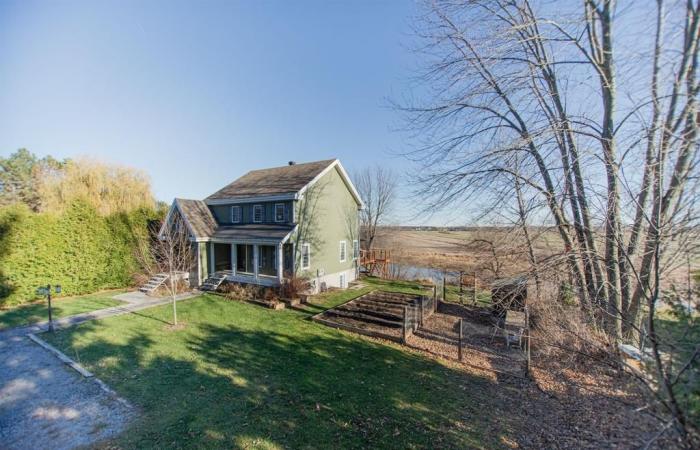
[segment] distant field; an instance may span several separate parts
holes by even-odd
[[[484,241],[492,242],[496,247],[502,274],[506,276],[522,272],[528,268],[525,240],[521,231],[511,228],[484,227],[464,230],[416,230],[396,228],[381,228],[374,247],[391,249],[393,261],[402,264],[421,267],[428,267],[453,271],[476,272],[482,280],[493,276],[492,264],[493,258],[490,245]],[[532,228],[529,232],[534,245],[536,255],[540,260],[548,256],[564,252],[558,233],[552,229]],[[665,276],[666,281],[683,285],[687,279],[687,269],[684,259],[676,260],[676,265],[670,266],[671,270]],[[700,270],[700,261],[696,258],[691,262],[693,270]],[[604,244],[601,236],[599,244],[601,249]]]
[[[485,241],[492,242],[498,249],[499,258],[503,260],[506,272],[516,272],[525,267],[526,255],[522,253],[525,247],[522,235],[510,229],[497,229],[491,228],[453,231],[386,229],[381,230],[375,247],[391,249],[393,259],[397,262],[418,266],[424,266],[451,270],[480,271],[485,270],[484,266],[490,264],[492,257],[490,245]],[[531,234],[537,255],[541,257],[561,251],[557,235],[552,230],[532,229]]]

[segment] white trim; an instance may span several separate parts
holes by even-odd
[[[347,260],[347,241],[345,240],[340,240],[339,243],[339,262],[344,264]]]
[[[284,256],[283,251],[283,245],[282,243],[278,243],[276,247],[277,257],[277,271],[278,275],[277,277],[279,282],[281,283],[283,279],[283,271],[284,273],[283,264],[283,260]]]
[[[264,221],[264,205],[260,204],[255,204],[254,206],[253,204],[252,221],[254,223],[263,223]],[[259,208],[260,212],[260,220],[256,220],[256,212]]]
[[[211,199],[204,199],[205,204],[214,206],[215,205],[224,205],[236,203],[246,203],[269,202],[285,200],[293,200],[297,197],[295,192],[274,195],[233,198]]]
[[[234,243],[230,243],[230,248],[231,270],[234,276],[236,275],[237,267],[237,245]]]
[[[233,205],[229,208],[231,208],[231,223],[241,223],[242,221],[242,207],[239,205]],[[236,209],[238,212],[238,220],[234,220],[234,214],[233,214]]]
[[[277,223],[284,223],[285,221],[286,211],[286,207],[285,203],[275,203],[274,205],[274,209],[273,213],[274,217],[274,222]],[[277,215],[277,210],[278,206],[282,206],[282,217],[279,221]]]
[[[257,244],[253,244],[253,261],[254,273],[254,277],[257,282],[259,274],[259,269],[258,264],[259,256],[258,252],[259,247]]]
[[[311,251],[310,244],[308,243],[302,243],[301,247],[300,260],[300,266],[301,270],[306,270],[310,268],[311,264]],[[306,246],[307,250],[308,260],[306,265],[304,265],[304,249]]]

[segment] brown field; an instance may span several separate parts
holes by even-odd
[[[391,249],[392,261],[404,265],[442,269],[450,271],[463,271],[468,274],[476,272],[481,280],[494,279],[494,259],[490,243],[495,246],[499,267],[500,276],[509,276],[520,273],[528,269],[525,241],[522,232],[518,229],[506,227],[487,227],[457,230],[418,230],[394,227],[384,227],[379,230],[374,248]],[[563,247],[556,231],[548,228],[533,228],[529,230],[538,260],[562,253]],[[687,266],[672,267],[666,274],[665,279],[666,283],[682,284],[686,282],[687,274]],[[700,261],[696,259],[692,262],[692,270],[700,270]]]
[[[517,230],[509,228],[482,228],[466,230],[417,230],[390,228],[381,228],[374,247],[390,249],[392,253],[392,260],[397,263],[423,267],[429,267],[455,271],[476,272],[492,272],[493,255],[490,243],[495,244],[497,256],[502,265],[501,271],[506,275],[516,273],[527,268],[527,256],[524,252],[525,248],[522,234]],[[553,231],[546,229],[533,229],[531,232],[537,256],[541,258],[561,252],[558,236]]]

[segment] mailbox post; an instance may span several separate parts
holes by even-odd
[[[40,295],[44,295],[47,297],[48,307],[48,330],[53,333],[54,329],[52,314],[51,291],[51,286],[49,283],[46,287],[41,287],[37,290]],[[60,294],[62,290],[60,285],[54,285],[54,291],[56,294]]]

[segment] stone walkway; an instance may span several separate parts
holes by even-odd
[[[55,329],[65,328],[76,325],[83,322],[119,315],[170,303],[171,298],[156,298],[150,297],[140,292],[128,292],[113,297],[114,299],[124,301],[125,304],[118,305],[113,307],[97,310],[62,318],[53,321]],[[13,336],[22,336],[32,333],[40,333],[48,331],[48,320],[31,325],[0,331],[0,340]],[[178,301],[194,297],[202,294],[198,292],[179,294],[175,299]]]
[[[66,450],[89,445],[117,434],[122,431],[135,412],[129,404],[103,387],[97,377],[85,378],[61,361],[57,357],[28,338],[28,333],[40,333],[48,329],[48,322],[16,328],[0,332],[0,449],[31,450],[49,449]],[[126,293],[114,297],[127,303],[122,305],[68,317],[54,321],[55,328],[66,328],[86,321],[124,314],[169,303],[172,299],[152,298],[140,293]],[[177,301],[197,296],[198,292],[179,295]]]

